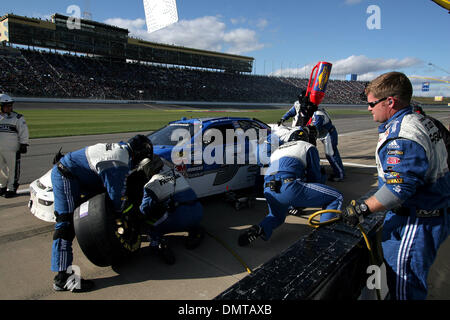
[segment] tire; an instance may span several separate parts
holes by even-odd
[[[121,216],[115,216],[111,201],[105,192],[91,198],[78,207],[74,212],[74,227],[76,236],[81,249],[87,258],[94,264],[101,267],[108,266],[121,262],[129,258],[130,254],[137,251],[140,247],[141,240],[137,223],[130,221],[129,217],[125,215]]]

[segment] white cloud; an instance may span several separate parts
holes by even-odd
[[[370,80],[372,79],[384,71],[385,72],[393,70],[398,70],[423,64],[424,63],[420,59],[409,57],[402,59],[398,59],[370,58],[363,55],[358,56],[353,55],[343,59],[335,61],[329,61],[333,64],[332,69],[331,78],[341,78],[347,74],[358,74],[358,79],[365,80]],[[302,75],[306,74],[309,75],[314,65],[307,65],[297,69],[290,69],[278,70],[273,73],[273,75],[286,75],[288,74],[293,75],[297,74]]]
[[[136,37],[149,41],[214,51],[223,51],[228,53],[239,54],[261,49],[265,46],[258,41],[256,31],[245,28],[240,28],[228,30],[226,24],[220,20],[220,17],[214,16],[207,16],[191,20],[182,20],[165,28],[152,33],[147,32],[144,18],[132,20],[119,18],[106,19],[105,23],[114,25],[120,27],[126,28],[130,31],[130,35]],[[244,18],[239,18],[231,22],[236,23]]]
[[[410,57],[399,59],[370,58],[363,55],[359,56],[353,55],[343,59],[335,61],[329,61],[333,64],[330,78],[343,80],[347,74],[351,73],[356,74],[359,81],[370,81],[383,73],[391,71],[397,71],[404,72],[410,79],[412,83],[414,91],[414,95],[421,96],[434,96],[439,95],[446,96],[450,96],[450,84],[443,81],[450,81],[450,76],[437,76],[433,77],[413,74],[408,74],[408,68],[416,68],[426,65],[421,59]],[[314,65],[306,65],[300,68],[293,68],[274,71],[271,75],[278,76],[305,77],[309,77]],[[426,81],[430,81],[430,91],[426,92],[422,92],[422,83]]]

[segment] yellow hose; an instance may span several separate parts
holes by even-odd
[[[252,272],[251,270],[239,255],[236,254],[226,243],[216,236],[207,231],[206,230],[206,234],[213,238],[228,250],[243,266],[250,275]]]

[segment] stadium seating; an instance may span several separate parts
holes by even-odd
[[[15,96],[104,99],[149,100],[215,101],[277,103],[291,103],[295,101],[300,89],[307,86],[308,79],[242,74],[234,74],[215,71],[163,66],[133,62],[115,62],[100,58],[25,49],[9,50],[0,50],[0,90]],[[367,82],[330,80],[323,103],[354,104],[364,103],[359,96]]]

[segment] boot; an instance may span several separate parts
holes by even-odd
[[[196,227],[195,227],[190,230],[186,239],[185,246],[188,250],[192,250],[196,248],[200,245],[204,238],[205,232],[204,228],[200,226]]]
[[[239,236],[238,241],[239,246],[246,246],[248,245],[259,237],[263,234],[263,231],[261,227],[257,225],[253,225],[252,227],[248,229]]]
[[[13,191],[9,190],[5,192],[4,197],[7,198],[12,198],[16,196],[17,195],[16,191]]]
[[[168,243],[166,239],[163,238],[159,241],[150,241],[150,248],[153,254],[157,255],[162,258],[162,259],[165,263],[169,265],[173,265],[174,264],[176,260],[173,252],[169,246],[168,247]]]
[[[75,283],[77,282],[75,277],[68,278],[73,274],[66,273],[65,271],[60,271],[54,278],[53,289],[56,291],[70,291],[75,293],[84,292],[90,291],[94,286],[94,282],[91,280],[85,280],[80,278],[80,283]]]

